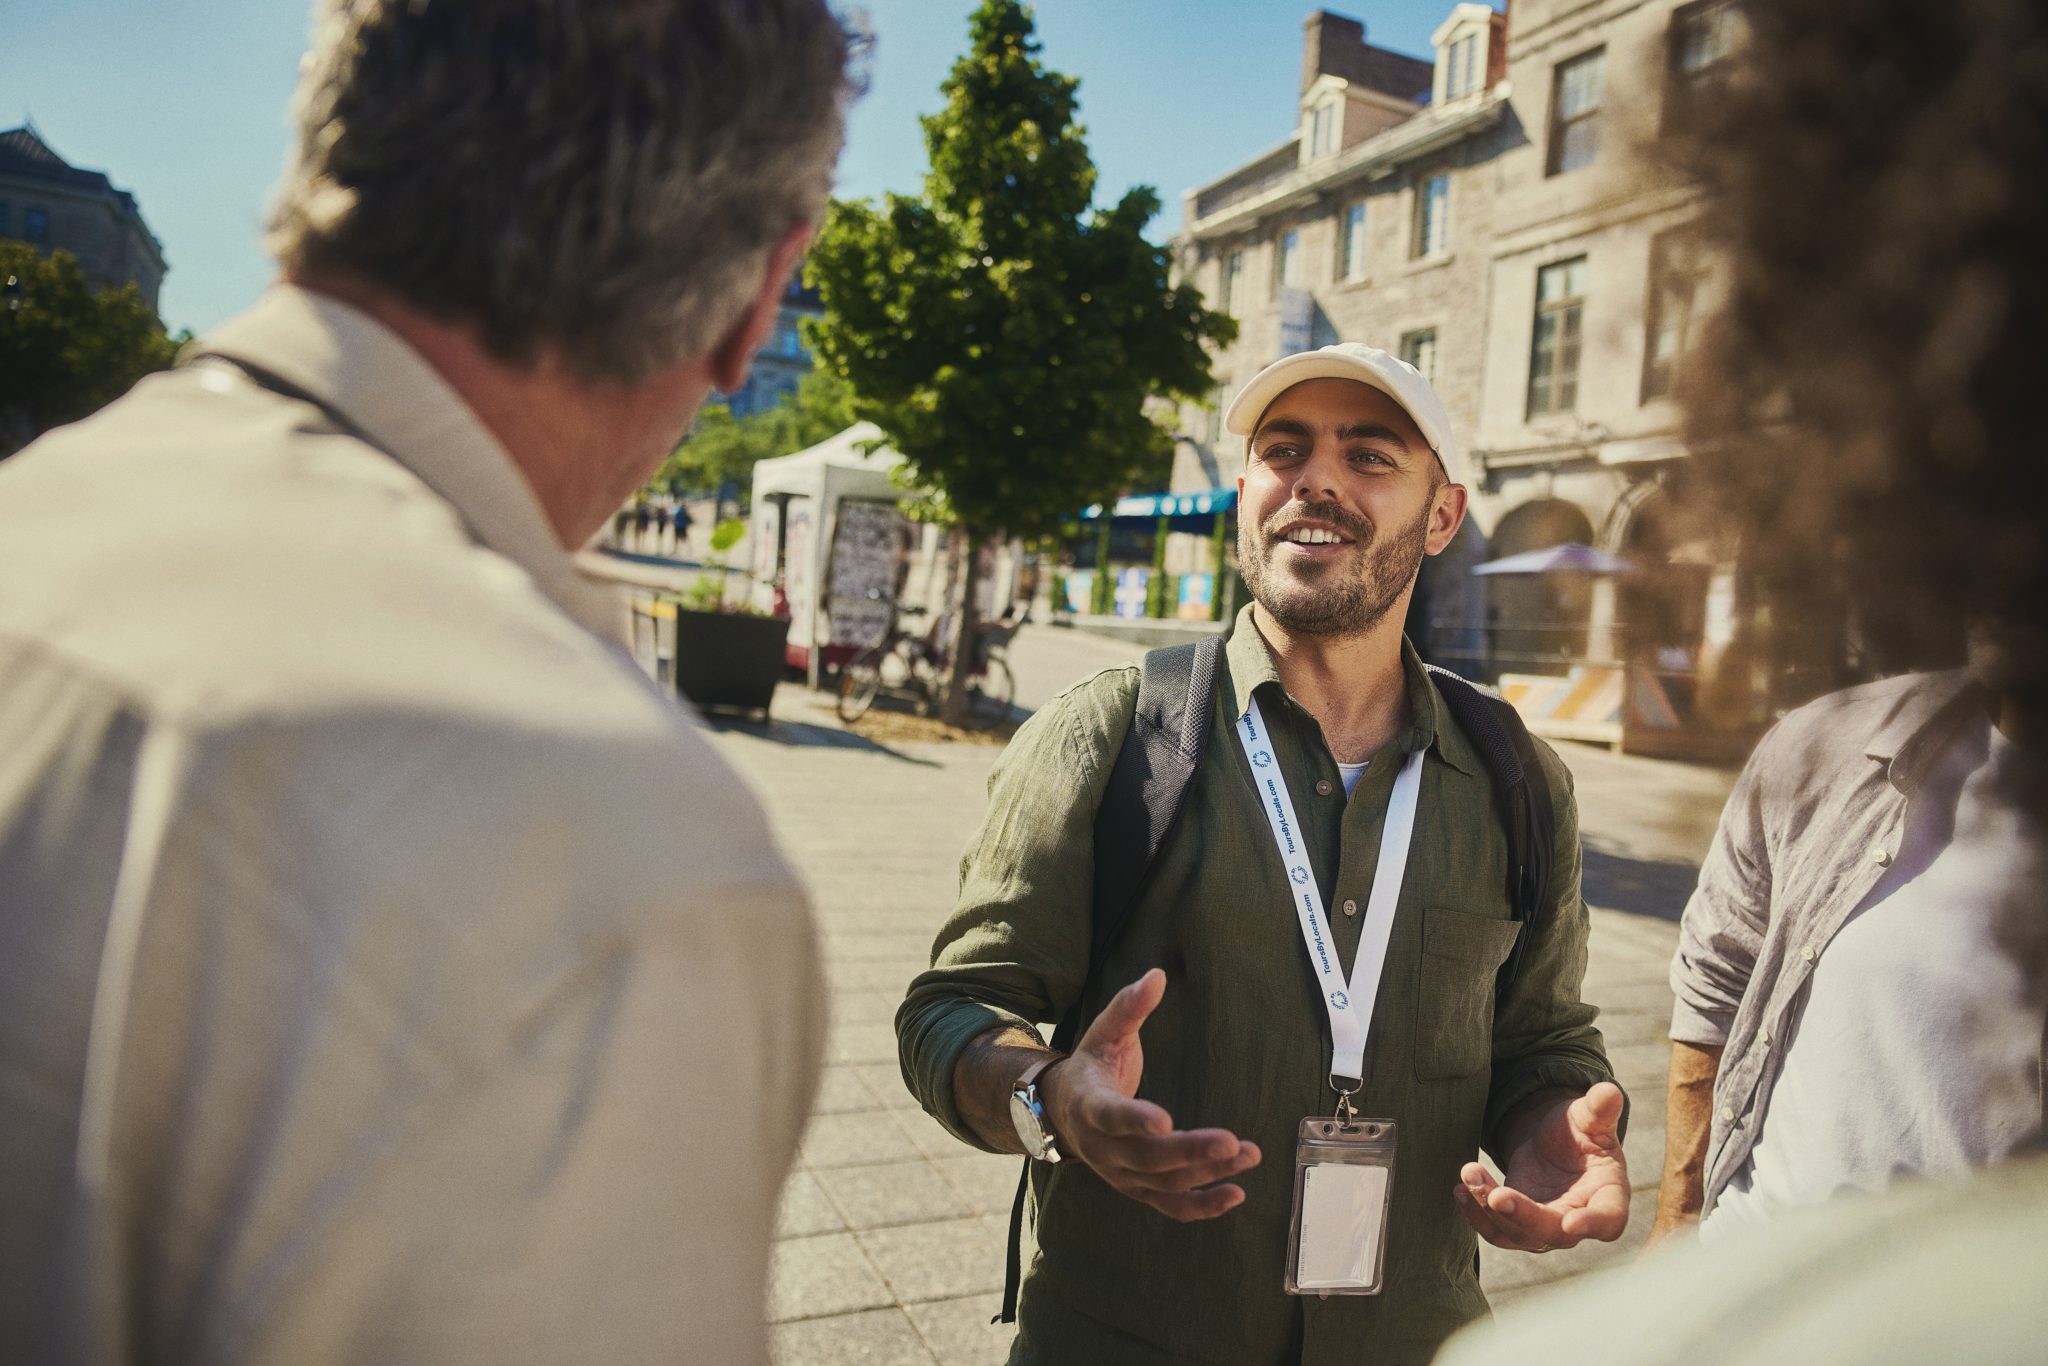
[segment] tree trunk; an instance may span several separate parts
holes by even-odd
[[[955,527],[949,533],[961,551],[961,567],[951,586],[950,622],[944,646],[947,656],[947,664],[941,680],[940,719],[950,725],[964,726],[968,718],[968,680],[973,673],[972,646],[977,634],[977,597],[981,540],[963,528]]]

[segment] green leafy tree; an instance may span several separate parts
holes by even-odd
[[[847,378],[855,416],[873,421],[904,457],[911,479],[930,494],[926,507],[966,542],[954,595],[943,713],[955,720],[964,712],[979,549],[994,537],[1049,535],[1077,507],[1112,498],[1171,459],[1171,437],[1147,411],[1148,398],[1198,397],[1211,386],[1204,343],[1225,344],[1236,334],[1232,321],[1203,307],[1197,291],[1170,284],[1168,254],[1142,236],[1160,201],[1150,188],[1132,188],[1112,209],[1091,211],[1097,175],[1075,116],[1077,81],[1041,66],[1030,10],[1016,0],[986,0],[971,18],[971,44],[942,87],[947,106],[922,122],[930,163],[921,196],[835,205],[807,259],[807,277],[822,293],[826,316],[806,326],[822,365]]]
[[[69,252],[59,250],[46,257],[27,243],[0,239],[0,458],[51,428],[86,417],[128,389],[145,374],[171,366],[178,346],[132,284],[94,292]]]
[[[650,484],[674,493],[717,488],[729,482],[748,486],[755,462],[807,448],[843,430],[854,422],[851,395],[844,380],[827,370],[816,367],[801,379],[795,392],[774,408],[744,417],[734,417],[727,404],[706,405],[691,433],[655,474]]]

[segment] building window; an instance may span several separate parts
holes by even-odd
[[[1448,239],[1448,195],[1450,178],[1448,172],[1440,172],[1426,178],[1416,188],[1415,225],[1412,255],[1418,258],[1437,256],[1446,251]]]
[[[31,206],[24,210],[22,237],[33,244],[47,241],[49,224],[47,208]]]
[[[1425,379],[1433,384],[1436,378],[1437,362],[1437,328],[1425,328],[1405,333],[1399,338],[1398,351],[1400,359],[1415,367]]]
[[[1482,75],[1479,66],[1478,34],[1473,33],[1456,40],[1450,47],[1447,59],[1445,94],[1446,100],[1454,100],[1471,93],[1478,88]]]
[[[1338,277],[1346,282],[1364,279],[1367,257],[1366,216],[1367,207],[1365,201],[1359,200],[1347,206],[1343,214],[1339,236]]]
[[[1645,346],[1641,393],[1643,403],[1673,394],[1677,367],[1693,340],[1697,297],[1702,275],[1697,240],[1692,233],[1680,228],[1661,234],[1652,241],[1648,300],[1646,307]]]
[[[1297,288],[1302,285],[1303,259],[1300,247],[1300,229],[1290,228],[1283,232],[1276,247],[1274,285],[1275,293],[1284,288]]]
[[[1741,14],[1732,0],[1703,0],[1676,10],[1671,23],[1668,61],[1670,76],[1666,106],[1666,126],[1689,119],[1700,100],[1707,98],[1726,73],[1740,36]]]
[[[1310,158],[1323,157],[1338,150],[1341,143],[1342,113],[1340,105],[1334,101],[1328,101],[1316,107],[1311,113],[1310,146]]]
[[[1599,137],[1599,118],[1604,82],[1604,49],[1596,49],[1558,65],[1555,70],[1551,120],[1548,175],[1563,174],[1591,164],[1596,159]]]
[[[1530,416],[1571,411],[1575,406],[1581,346],[1581,324],[1587,262],[1584,256],[1542,268],[1538,273],[1529,385],[1528,412]]]
[[[1241,315],[1241,295],[1243,272],[1243,250],[1230,251],[1223,261],[1220,293],[1223,310],[1233,316]]]
[[[1701,83],[1733,53],[1737,39],[1738,13],[1731,0],[1709,0],[1680,9],[1673,17],[1671,63],[1674,74],[1687,85],[1695,86]]]

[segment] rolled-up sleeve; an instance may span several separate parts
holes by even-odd
[[[1718,1048],[1726,1042],[1735,1013],[1749,984],[1769,920],[1772,880],[1762,803],[1764,781],[1773,748],[1768,739],[1752,754],[1725,807],[1695,891],[1682,915],[1679,944],[1669,975],[1675,1001],[1669,1033],[1674,1042]]]
[[[1556,891],[1549,915],[1538,925],[1523,927],[1530,937],[1520,967],[1500,999],[1495,1018],[1493,1067],[1484,1121],[1488,1149],[1500,1157],[1496,1137],[1501,1121],[1532,1094],[1555,1087],[1583,1090],[1614,1077],[1595,1024],[1596,1009],[1583,1000],[1582,987],[1587,961],[1589,919],[1581,888],[1582,858],[1575,797],[1569,771],[1550,749],[1539,741],[1537,747],[1551,795],[1555,827],[1551,886]]]
[[[1129,669],[1108,672],[1065,693],[1024,723],[991,773],[987,814],[962,859],[957,905],[935,940],[931,968],[914,979],[896,1016],[900,1068],[906,1085],[927,1111],[964,1142],[987,1147],[961,1119],[952,1089],[955,1066],[970,1041],[1006,1024],[1026,1029],[1055,1021],[1078,999],[1085,983],[1092,939],[1095,814],[1129,722],[1138,673]]]

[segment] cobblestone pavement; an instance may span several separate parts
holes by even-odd
[[[956,1142],[918,1109],[899,1080],[891,1020],[909,979],[925,966],[935,930],[949,909],[959,854],[979,818],[993,746],[931,743],[879,745],[842,730],[821,697],[786,686],[768,726],[719,724],[715,739],[767,804],[786,851],[813,888],[834,996],[828,1063],[799,1163],[784,1199],[771,1300],[777,1360],[785,1366],[830,1366],[842,1362],[968,1365],[1003,1361],[1010,1333],[988,1322],[997,1309],[1016,1159],[980,1154]],[[1586,994],[1600,1006],[1609,1051],[1633,1104],[1627,1151],[1638,1194],[1625,1240],[1537,1256],[1483,1250],[1483,1280],[1497,1306],[1635,1248],[1647,1229],[1663,1145],[1663,1084],[1670,996],[1665,981],[1679,911],[1731,778],[1717,770],[1635,759],[1570,744],[1561,747],[1575,774],[1587,847],[1586,885],[1595,923]],[[1027,627],[1011,650],[1022,706],[1040,705],[1064,685],[1134,656],[1137,648],[1048,627]]]

